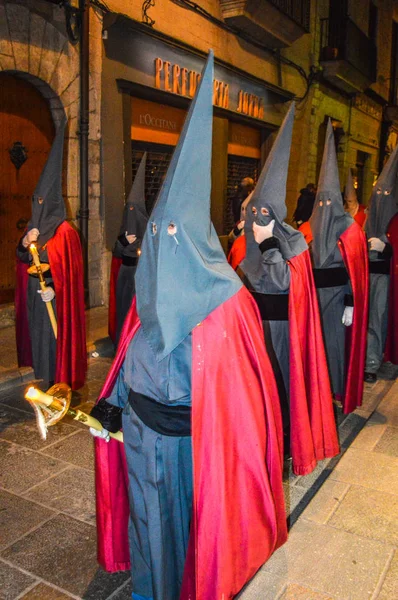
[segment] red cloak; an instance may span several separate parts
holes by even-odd
[[[244,234],[241,234],[234,242],[229,253],[228,258],[228,262],[234,270],[236,270],[245,257],[246,253],[246,239]]]
[[[116,291],[117,280],[120,267],[122,263],[122,259],[114,256],[112,256],[111,269],[110,273],[109,294],[109,301],[108,324],[108,330],[109,336],[114,344],[116,339],[117,323],[117,314]]]
[[[194,479],[193,514],[190,539],[180,600],[213,600],[235,596],[273,552],[286,540],[287,534],[282,482],[283,451],[282,446],[282,427],[278,395],[269,359],[265,350],[260,317],[254,300],[243,287],[239,292],[212,312],[192,333],[192,432]],[[121,445],[114,441],[95,440],[96,459],[98,548],[100,562],[109,572],[128,567],[127,522],[128,505]],[[134,300],[124,325],[117,355],[100,396],[109,396],[128,347],[139,326]]]
[[[27,301],[26,302],[27,293],[28,275],[27,271],[28,265],[24,263],[17,258],[16,269],[15,309],[15,313],[16,317],[15,324],[18,364],[19,367],[28,366],[33,366],[30,334],[28,322]]]
[[[315,468],[317,461],[335,456],[339,451],[339,447],[332,402],[332,395],[324,346],[316,289],[314,283],[309,252],[305,251],[289,260],[291,280],[289,294],[289,333],[290,387],[289,391],[290,409],[291,450],[293,463],[293,470],[296,475],[306,475]],[[243,255],[239,262],[243,260]]]
[[[361,203],[360,205],[359,203],[357,212],[353,218],[358,224],[361,228],[362,229],[366,220],[366,215],[365,208]]]
[[[84,301],[83,268],[81,247],[78,233],[72,228],[70,224],[65,221],[57,228],[55,235],[47,243],[47,252],[55,289],[57,313],[57,326],[56,365],[55,382],[67,382],[74,390],[84,386],[87,364]],[[31,359],[28,355],[27,348],[26,334],[29,330],[28,324],[26,294],[27,288],[28,266],[18,261],[17,270],[16,317],[17,352],[19,364],[32,365]]]
[[[298,229],[303,235],[307,244],[309,245],[312,242],[313,238],[311,227],[309,221],[306,221],[300,225]]]
[[[398,214],[396,214],[390,222],[387,233],[388,240],[392,247],[393,254],[391,260],[390,282],[389,299],[389,313],[388,331],[384,361],[390,361],[395,364],[398,364]]]
[[[293,464],[293,470],[296,475],[306,475],[315,468],[317,461],[334,456],[339,453],[339,449],[327,363],[323,340],[318,302],[309,252],[307,250],[287,261],[290,267],[289,318],[290,390],[289,389],[290,407],[291,449]]]
[[[346,268],[349,275],[354,303],[353,324],[346,328],[346,374],[345,391],[343,401],[343,412],[347,414],[353,411],[362,404],[362,399],[364,382],[363,377],[365,365],[368,315],[369,285],[368,251],[366,237],[359,224],[355,222],[339,237],[338,244]]]

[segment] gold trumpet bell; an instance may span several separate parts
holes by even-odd
[[[43,403],[38,399],[34,398],[30,399],[28,395],[25,396],[28,400],[33,408],[36,416],[37,424],[40,434],[44,441],[47,437],[48,427],[53,426],[61,420],[69,410],[72,393],[71,389],[66,383],[57,383],[48,390],[45,395],[52,398],[51,404],[47,405]]]
[[[38,276],[37,268],[36,265],[32,264],[27,270],[28,274],[31,275]],[[42,273],[44,273],[49,270],[50,270],[50,265],[47,263],[42,263],[40,264]]]

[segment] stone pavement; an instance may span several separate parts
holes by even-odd
[[[398,382],[379,381],[372,386],[366,385],[364,406],[348,418],[343,425],[346,430],[348,419],[364,420],[364,425],[356,437],[356,428],[351,428],[351,442],[342,441],[342,456],[329,462],[317,483],[312,475],[289,480],[290,496],[293,501],[298,488],[304,487],[317,492],[295,521],[290,530],[288,542],[274,554],[238,597],[243,600],[393,600],[398,597]],[[396,370],[391,368],[390,375],[396,375]],[[342,425],[339,429],[341,441]]]
[[[9,325],[0,327],[0,390],[3,390],[14,387],[19,384],[31,381],[34,377],[33,369],[29,367],[18,368],[15,335],[15,329],[12,318],[0,320],[0,326],[4,321]],[[108,312],[108,307],[99,307],[86,310],[87,351],[90,353],[97,351],[103,351],[109,349],[110,343],[107,330]],[[7,315],[12,313],[8,310]]]
[[[372,386],[367,384],[362,408],[346,418],[337,410],[342,454],[335,459],[322,462],[310,476],[296,478],[287,470],[284,482],[291,530],[289,540],[260,571],[239,596],[240,600],[377,600],[398,598],[398,557],[394,556],[398,535],[398,384],[394,382],[398,369],[386,364],[381,373],[381,379]],[[65,600],[69,598],[89,600],[127,600],[132,597],[128,573],[106,574],[96,563],[95,507],[92,439],[84,425],[67,419],[50,429],[47,441],[40,440],[31,407],[22,399],[26,384],[0,390],[0,600]],[[103,340],[89,347],[99,352],[99,357],[90,359],[87,385],[73,396],[73,404],[88,412],[98,394],[111,361],[109,343]],[[101,325],[100,313],[93,316],[94,326]]]

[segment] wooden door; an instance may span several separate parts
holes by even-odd
[[[33,85],[24,80],[9,74],[0,74],[0,253],[1,257],[0,280],[0,304],[13,301],[15,286],[15,250],[22,233],[31,215],[31,198],[49,153],[55,132],[50,110],[46,101]]]

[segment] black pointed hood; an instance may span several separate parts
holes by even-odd
[[[309,220],[313,236],[312,247],[313,261],[315,268],[322,268],[327,260],[334,251],[337,242],[342,233],[353,223],[353,219],[344,209],[340,185],[336,152],[333,130],[330,118],[327,127],[324,150],[316,197],[313,211]]]
[[[42,247],[49,239],[53,237],[57,228],[66,218],[66,212],[62,192],[62,174],[63,156],[64,136],[67,120],[65,116],[59,126],[48,157],[32,197],[32,215],[27,227],[28,231],[34,228],[38,229],[40,233],[38,240],[39,247]]]
[[[126,255],[136,256],[137,249],[140,247],[144,236],[148,220],[148,216],[145,204],[145,180],[146,162],[147,154],[144,152],[132,186],[124,208],[122,221],[119,236],[123,236],[127,233],[129,235],[134,235],[138,238],[135,243],[125,247],[123,254]]]
[[[397,204],[398,202],[397,176],[398,168],[398,144],[390,156],[374,186],[367,211],[367,220],[365,226],[365,230],[368,238],[382,236],[386,234],[389,223],[398,210]]]
[[[164,358],[178,346],[194,328],[216,308],[235,294],[242,286],[240,279],[228,264],[210,217],[211,162],[213,109],[213,52],[210,53],[194,98],[191,103],[178,143],[175,149],[144,237],[141,254],[135,278],[138,315],[146,338],[159,361]]]
[[[284,222],[287,214],[286,201],[286,188],[295,111],[295,106],[293,102],[287,113],[263,168],[246,210],[245,228],[246,244],[246,257],[240,266],[254,288],[256,288],[263,276],[262,255],[254,238],[252,226],[254,222],[263,226],[268,224],[271,220],[275,220],[273,235],[278,239],[281,253],[286,260],[301,253],[308,248],[303,236],[300,232]]]

